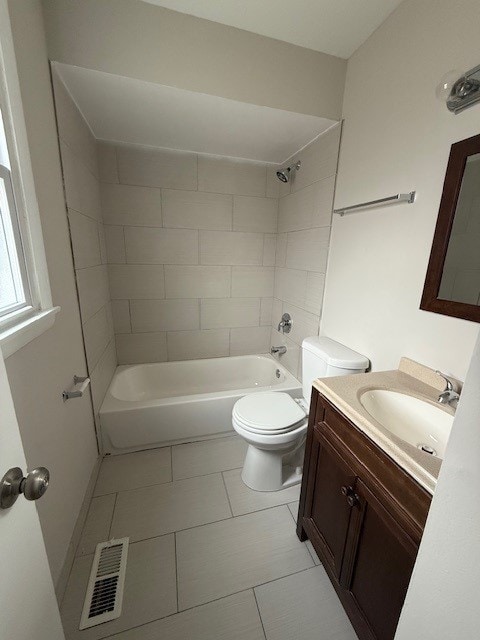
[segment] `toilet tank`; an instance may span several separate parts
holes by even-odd
[[[304,339],[302,345],[302,374],[303,396],[309,404],[313,380],[318,378],[348,375],[365,372],[369,365],[368,358],[329,338],[316,336]]]

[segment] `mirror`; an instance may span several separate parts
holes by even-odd
[[[442,196],[420,308],[438,313],[480,322],[480,134],[452,145],[444,183]]]

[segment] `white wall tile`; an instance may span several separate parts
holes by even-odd
[[[94,369],[109,342],[113,337],[107,312],[107,306],[105,305],[84,323],[83,328],[85,348],[88,366],[90,371]]]
[[[75,267],[79,269],[101,264],[101,258],[98,231],[98,223],[91,218],[73,210],[69,210],[68,214]]]
[[[301,170],[295,175],[295,179],[292,185],[292,191],[297,191],[321,179],[334,175],[336,171],[340,140],[341,126],[340,124],[330,129],[301,151],[298,155],[302,162]]]
[[[232,297],[269,297],[273,296],[274,280],[274,267],[238,266],[232,267]]]
[[[168,348],[168,358],[170,361],[217,357],[229,356],[229,329],[217,329],[215,330],[189,331],[178,331],[168,332],[167,336]]]
[[[124,227],[127,262],[142,264],[198,264],[198,231],[186,229],[166,229],[139,227]]]
[[[260,325],[264,326],[268,326],[272,324],[273,298],[261,298],[260,321]]]
[[[192,190],[197,189],[197,159],[195,154],[184,152],[128,145],[117,145],[118,174],[120,183],[124,184]]]
[[[309,311],[320,316],[322,310],[325,281],[325,275],[323,274],[311,272],[307,274],[307,280],[305,301],[303,306],[305,310]]]
[[[261,265],[263,261],[263,234],[253,233],[212,231],[200,231],[200,263],[211,265]]]
[[[165,265],[166,298],[221,298],[230,296],[231,284],[231,268],[227,266],[185,266]]]
[[[278,233],[297,230],[308,229],[318,225],[323,221],[326,227],[330,222],[331,215],[331,202],[328,200],[331,196],[330,186],[331,182],[327,184],[322,181],[308,186],[301,190],[281,198],[279,202],[278,227]],[[330,204],[325,204],[327,199]]]
[[[163,265],[109,265],[108,271],[111,299],[159,299],[164,297],[164,269]]]
[[[275,284],[274,297],[287,302],[290,302],[302,309],[305,299],[306,288],[307,280],[307,272],[283,268],[277,268],[275,274]]]
[[[288,233],[286,263],[287,268],[297,269],[323,273],[326,272],[330,231],[329,227],[319,227],[319,228],[293,232]]]
[[[267,165],[266,170],[266,196],[273,198],[280,198],[280,187],[281,183],[278,179],[275,172],[279,169],[279,165]]]
[[[230,332],[230,356],[265,353],[268,353],[270,349],[270,327],[264,326],[259,327],[239,328],[232,328]]]
[[[131,333],[130,308],[130,304],[129,300],[112,300],[111,305],[114,328],[115,333]]]
[[[199,311],[199,301],[195,299],[191,300],[187,299],[172,299],[168,300],[132,300],[130,303],[131,323],[133,332],[153,332],[175,330],[192,330],[200,328]]]
[[[162,227],[161,200],[161,190],[157,188],[101,183],[100,187],[103,218],[104,224],[117,225],[124,225],[158,227]]]
[[[162,195],[163,227],[197,229],[232,230],[232,214],[233,200],[232,196],[214,193],[204,193],[200,192],[162,189]]]
[[[116,341],[117,355],[119,364],[132,364],[154,362],[163,362],[167,360],[166,333],[136,333],[134,334],[116,334]]]
[[[235,298],[215,299],[205,299],[201,301],[201,329],[211,329],[233,327],[250,327],[259,325],[260,311],[260,300],[257,298]]]
[[[291,340],[284,334],[277,331],[275,325],[271,330],[271,344],[275,346],[286,346],[287,350],[285,354],[279,356],[275,356],[276,359],[291,372],[293,376],[298,378],[301,364],[301,347]]]
[[[102,221],[99,188],[99,182],[92,172],[81,162],[70,148],[60,140],[60,144],[66,199],[68,207],[98,220]]]
[[[277,199],[262,197],[240,196],[234,196],[233,221],[233,230],[240,231],[271,233],[275,233],[277,229],[278,203]]]
[[[283,312],[287,312],[291,315],[292,321],[292,326],[288,338],[300,346],[304,338],[312,336],[317,336],[319,332],[319,323],[320,319],[318,315],[315,315],[297,307],[289,303],[283,303]]]
[[[240,195],[265,196],[266,192],[266,165],[258,163],[237,160],[214,156],[198,155],[198,190],[202,191]]]
[[[312,219],[312,226],[330,226],[332,219],[333,204],[335,189],[335,175],[315,183],[315,201]]]
[[[121,226],[113,226],[105,225],[104,228],[105,241],[108,263],[113,264],[120,264],[126,262],[126,256],[124,232],[124,228]]]
[[[275,266],[276,242],[276,234],[265,234],[264,237],[263,266]]]
[[[84,323],[110,300],[107,272],[105,264],[100,266],[90,267],[76,271],[78,291],[82,318],[82,322]]]
[[[91,383],[94,411],[97,415],[111,381],[117,364],[117,358],[116,354],[115,341],[111,340],[93,371],[90,372]]]
[[[272,308],[272,325],[275,329],[282,318],[283,310],[283,301],[274,297]]]
[[[275,265],[281,267],[285,266],[286,260],[287,238],[287,233],[277,233],[276,244]]]
[[[97,141],[97,155],[99,176],[100,182],[111,183],[118,183],[118,178],[116,154],[116,148],[114,144],[104,141]]]

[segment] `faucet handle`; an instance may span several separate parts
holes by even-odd
[[[445,381],[446,385],[444,391],[451,391],[458,392],[459,390],[459,386],[456,380],[447,376],[440,371],[436,369],[435,373],[439,376]]]

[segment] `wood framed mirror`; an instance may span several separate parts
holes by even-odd
[[[452,145],[448,162],[439,210],[420,308],[424,310],[474,321],[480,322],[480,134]]]

